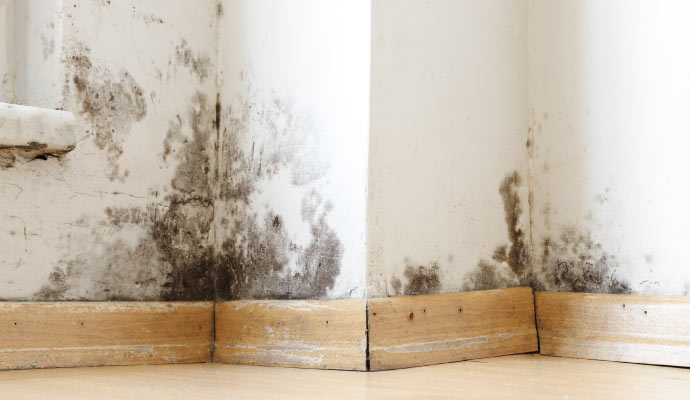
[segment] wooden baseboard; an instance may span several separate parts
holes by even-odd
[[[600,294],[536,292],[537,321],[540,341],[540,352],[545,355],[641,363],[690,367],[690,297],[672,296],[609,295]]]
[[[426,365],[511,354],[538,351],[538,341],[535,326],[534,298],[531,287],[430,295],[393,297],[369,300],[369,342],[371,370],[382,370]]]
[[[144,302],[102,303],[60,302],[56,303],[0,303],[0,369],[15,369],[93,366],[210,362],[213,333],[213,302],[180,303]]]
[[[211,362],[256,365],[355,370],[367,370],[367,317],[370,370],[392,369],[536,351],[538,327],[541,353],[545,355],[690,367],[690,297],[648,296],[536,292],[537,328],[534,322],[534,300],[530,287],[446,294],[370,299],[368,303],[364,300],[274,301],[242,301],[220,302],[215,305],[211,302],[0,303],[0,369]]]
[[[366,370],[366,302],[362,300],[331,300],[309,301],[277,300],[275,301],[241,301],[219,302],[216,306],[216,338],[214,354],[214,361],[223,363],[253,365],[352,370]]]

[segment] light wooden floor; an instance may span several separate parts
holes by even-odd
[[[83,368],[0,372],[0,399],[217,399],[405,399],[441,399],[452,398],[491,399],[690,399],[690,369],[549,357],[533,354],[501,357],[401,370],[365,373],[359,372],[329,371],[208,364]]]

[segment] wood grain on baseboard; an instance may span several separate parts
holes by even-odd
[[[0,303],[0,369],[21,369],[36,368],[179,363],[211,362],[211,345],[213,337],[213,302],[57,302],[53,303]]]
[[[426,365],[471,359],[537,351],[538,345],[534,314],[534,303],[532,289],[527,287],[430,295],[393,297],[369,299],[369,338],[371,370],[382,370]]]
[[[240,301],[218,302],[216,308],[216,340],[213,360],[222,363],[253,365],[352,370],[366,370],[366,302],[362,300],[281,300],[270,301],[250,300]]]
[[[542,292],[536,292],[537,321],[540,340],[540,353],[547,355],[581,358],[690,367],[690,297],[674,296],[653,296]]]

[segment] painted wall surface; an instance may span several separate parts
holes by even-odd
[[[0,1],[0,100],[73,111],[80,129],[77,148],[63,156],[29,161],[20,157],[0,166],[0,300],[188,300],[246,298],[337,298],[432,293],[526,285],[545,290],[690,295],[690,268],[684,268],[683,252],[690,236],[687,145],[690,55],[690,6],[674,1],[558,1],[382,0],[351,2],[242,0]]]
[[[690,269],[685,255],[690,238],[690,195],[686,183],[690,178],[690,158],[686,155],[690,142],[690,115],[687,111],[690,100],[690,24],[690,4],[677,1],[563,1],[533,0],[530,5],[530,89],[533,141],[531,170],[534,178],[533,229],[536,260],[550,278],[543,282],[548,290],[677,295],[690,295]]]
[[[59,16],[49,22],[41,19],[40,30],[24,30],[27,58],[44,57],[44,25],[62,20],[62,37],[50,37],[47,56],[59,55],[61,75],[56,81],[50,68],[46,74],[26,77],[26,83],[51,81],[38,91],[28,86],[27,98],[59,88],[60,107],[73,112],[79,125],[78,148],[61,158],[17,162],[14,166],[0,170],[0,298],[16,300],[198,299],[213,297],[213,279],[197,256],[201,249],[211,252],[212,201],[208,194],[209,149],[215,142],[216,59],[218,18],[217,1],[70,1],[58,2],[20,2],[28,8],[29,20],[43,16],[44,6],[62,3]]]
[[[528,198],[527,153],[525,146],[528,125],[527,80],[527,2],[495,0],[479,2],[454,0],[414,1],[375,0],[373,4],[372,34],[371,120],[368,228],[368,289],[371,296],[430,293],[511,286],[528,281],[529,218],[526,213]]]
[[[62,100],[62,89],[61,80],[64,66],[61,62],[63,17],[63,0],[1,0],[0,5],[0,101],[46,108],[59,108]]]
[[[367,180],[371,5],[369,1],[348,2],[311,0],[280,2],[265,0],[227,0],[222,3],[224,16],[221,29],[220,52],[221,147],[218,151],[219,175],[215,221],[217,245],[220,253],[219,280],[228,283],[219,296],[249,298],[280,298],[363,297],[365,292],[366,244],[366,201]]]
[[[365,243],[370,53],[370,3],[303,1],[282,4],[266,1],[98,1],[56,1],[56,21],[62,21],[62,33],[53,35],[61,75],[55,80],[53,68],[35,69],[36,81],[12,74],[10,100],[72,111],[80,128],[77,148],[63,157],[29,161],[20,159],[0,170],[0,299],[17,300],[189,300],[239,298],[282,298],[363,297],[365,292]],[[47,32],[26,25],[46,13],[37,2],[25,2],[21,18],[14,4],[12,36],[24,35],[24,39],[12,42],[13,71],[21,70],[24,60],[39,57]],[[30,94],[48,94],[54,86],[59,88],[56,105]],[[46,90],[31,89],[34,81]]]

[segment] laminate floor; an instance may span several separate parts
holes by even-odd
[[[690,369],[541,356],[536,354],[525,354],[483,359],[431,366],[380,372],[353,372],[206,364],[83,368],[13,371],[0,372],[0,399],[149,399],[413,399],[656,399],[690,399]]]

